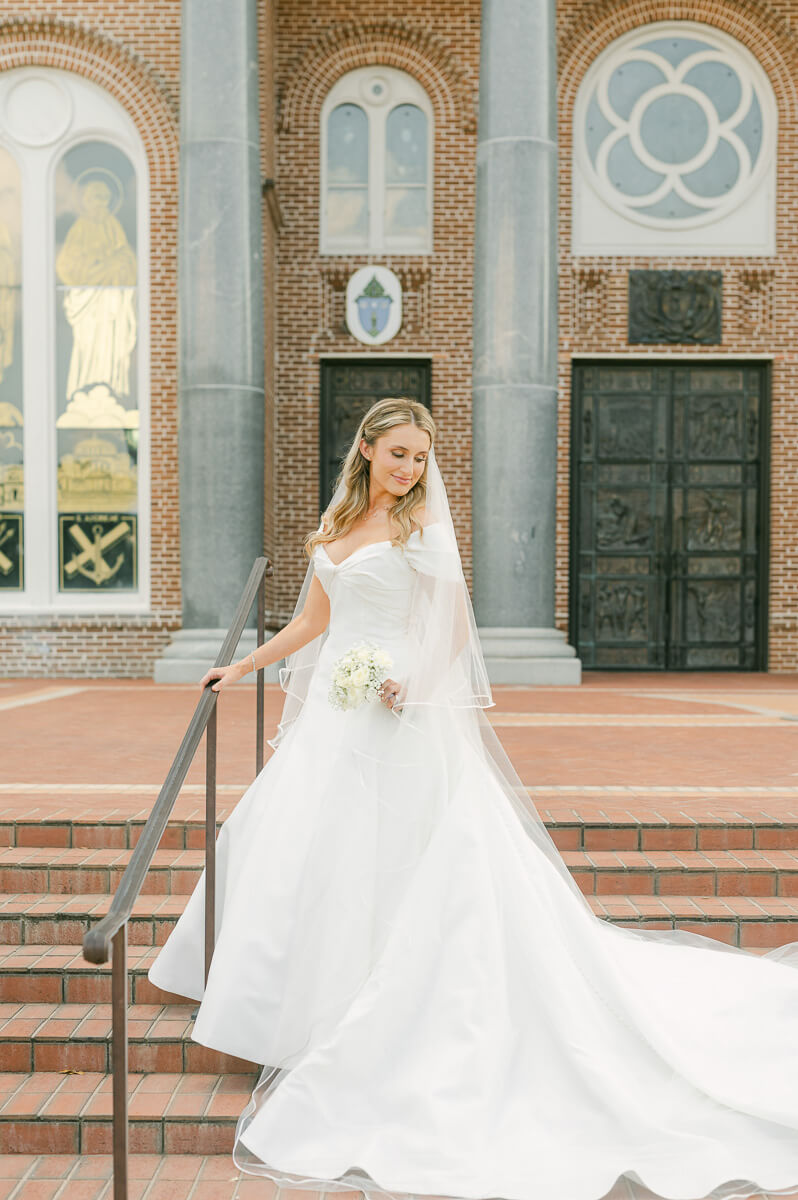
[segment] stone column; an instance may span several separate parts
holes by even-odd
[[[581,668],[572,648],[554,627],[554,601],[557,393],[557,184],[555,0],[482,0],[479,132],[478,136],[474,297],[473,472],[474,607],[492,682],[579,683]]]
[[[198,680],[215,658],[253,563],[263,544],[264,383],[262,227],[259,137],[257,0],[182,0],[179,230],[178,235],[179,315],[179,460],[181,560],[183,626],[156,665],[156,681]],[[247,630],[239,651],[254,648],[254,631]]]

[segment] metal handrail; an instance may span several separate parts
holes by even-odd
[[[83,958],[98,965],[112,960],[112,1051],[114,1200],[127,1200],[128,1115],[127,1106],[128,1039],[127,1034],[128,979],[127,964],[127,925],[182,785],[205,732],[206,740],[205,903],[205,977],[207,981],[214,947],[215,922],[216,762],[218,696],[209,683],[203,690],[185,734],[111,902],[108,913],[86,933],[83,943]],[[229,666],[253,603],[257,596],[257,645],[263,644],[265,633],[265,579],[274,573],[268,558],[256,558],[237,608],[214,665]],[[264,754],[264,668],[260,668],[256,676],[256,774],[262,770]]]

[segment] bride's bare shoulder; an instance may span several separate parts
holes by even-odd
[[[418,508],[413,511],[413,518],[423,527],[425,527],[432,522],[433,518],[426,508],[422,506],[421,508]]]

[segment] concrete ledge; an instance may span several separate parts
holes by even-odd
[[[581,684],[581,662],[576,656],[574,648],[568,645],[565,634],[554,628],[514,627],[483,627],[478,630],[490,682],[494,684],[574,685]]]
[[[198,682],[215,662],[227,631],[212,629],[182,629],[174,632],[171,641],[155,664],[153,675],[154,683],[175,683]],[[257,643],[256,630],[247,627],[243,632],[234,656],[234,661],[255,650]],[[278,682],[278,669],[282,661],[265,668],[264,677],[266,682]],[[256,674],[251,672],[241,680],[239,685],[256,683]],[[267,631],[265,636],[267,642],[273,634]]]

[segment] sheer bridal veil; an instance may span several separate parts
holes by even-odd
[[[704,947],[721,953],[750,954],[748,950],[685,930],[613,925],[594,914],[587,895],[578,886],[499,739],[485,710],[495,706],[457,543],[446,488],[432,447],[426,463],[425,529],[412,535],[418,552],[413,557],[419,568],[415,575],[410,614],[410,668],[402,680],[394,711],[399,726],[395,743],[395,767],[406,747],[408,761],[418,761],[412,747],[422,737],[440,744],[441,733],[456,728],[464,746],[487,763],[525,831],[593,921],[600,921],[617,936]],[[288,657],[278,676],[286,697],[277,733],[269,744],[276,749],[301,712],[327,631]],[[757,955],[798,967],[798,941]],[[311,559],[293,612],[301,613],[315,570]],[[344,483],[340,482],[328,507],[332,508],[343,496]]]

